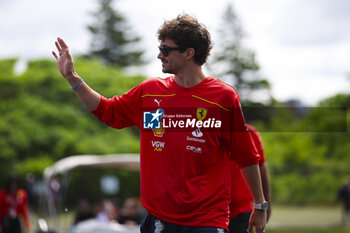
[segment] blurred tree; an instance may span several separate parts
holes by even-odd
[[[314,135],[314,141],[319,145],[324,145],[327,149],[324,155],[327,160],[332,159],[342,161],[346,164],[350,164],[350,134],[349,130],[350,120],[350,116],[349,112],[350,106],[350,94],[337,94],[321,101],[315,109],[314,107],[306,117],[304,121],[305,124],[313,124],[317,128],[319,132]]]
[[[107,64],[113,65],[121,67],[126,67],[134,65],[139,65],[145,63],[142,58],[144,51],[137,50],[137,43],[141,40],[140,37],[134,36],[129,33],[131,31],[126,19],[122,14],[114,9],[112,5],[114,1],[112,0],[99,0],[99,9],[94,13],[95,23],[91,24],[88,28],[92,35],[92,40],[90,50],[88,56],[96,57],[100,58]]]
[[[3,100],[10,99],[18,95],[20,91],[19,88],[17,79],[15,79],[15,75],[14,68],[17,61],[17,59],[11,58],[13,59],[8,59],[0,60],[0,71],[1,69],[0,76],[0,100]]]
[[[272,183],[272,194],[275,202],[282,203],[294,203],[298,204],[305,203],[333,203],[337,192],[339,188],[343,183],[342,178],[348,176],[350,168],[350,135],[348,127],[350,124],[350,116],[349,112],[350,104],[350,94],[338,94],[320,101],[317,107],[308,109],[308,112],[301,118],[292,114],[280,115],[276,115],[268,125],[262,125],[262,129],[266,129],[261,133],[265,146],[265,150],[270,168]],[[272,127],[275,131],[267,130],[265,126]],[[283,130],[287,124],[288,131]]]
[[[241,25],[232,5],[228,5],[223,15],[222,22],[218,32],[219,35],[218,40],[218,45],[214,51],[213,57],[208,64],[208,69],[216,76],[233,85],[238,92],[243,103],[247,106],[248,103],[255,102],[262,103],[260,102],[269,102],[271,99],[270,86],[268,80],[260,78],[257,73],[259,66],[255,58],[255,53],[252,51],[244,47],[243,41],[244,35]],[[260,100],[265,99],[264,101]]]
[[[0,180],[8,174],[14,171],[22,175],[28,172],[40,175],[44,168],[56,160],[73,154],[101,154],[135,152],[139,152],[139,138],[132,133],[131,129],[115,130],[101,123],[83,107],[57,70],[57,62],[48,60],[38,60],[30,61],[26,70],[22,75],[17,75],[13,72],[15,63],[13,59],[0,60],[0,67],[4,68],[0,75]],[[111,97],[116,94],[120,95],[145,79],[139,76],[126,77],[118,68],[103,65],[100,61],[91,59],[87,60],[78,57],[75,62],[76,68],[86,81],[102,94],[107,97]]]

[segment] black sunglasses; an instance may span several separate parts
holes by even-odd
[[[168,56],[170,51],[174,51],[177,50],[181,52],[184,52],[186,49],[179,47],[172,47],[164,46],[160,46],[158,47],[162,54],[166,57]]]

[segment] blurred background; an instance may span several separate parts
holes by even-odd
[[[271,220],[268,225],[269,232],[350,232],[343,220],[343,207],[338,194],[340,189],[350,178],[350,136],[349,132],[350,80],[350,31],[350,2],[346,0],[320,0],[316,1],[288,0],[283,1],[273,0],[260,1],[254,0],[179,1],[137,0],[45,0],[0,0],[0,188],[4,188],[7,175],[15,173],[20,177],[22,187],[27,190],[32,223],[34,232],[43,189],[42,175],[45,168],[66,157],[79,154],[92,154],[139,153],[139,136],[137,128],[129,128],[117,131],[107,127],[84,109],[58,71],[56,62],[50,52],[55,49],[54,42],[59,35],[68,43],[76,63],[76,70],[90,86],[105,96],[120,95],[147,78],[168,76],[161,72],[161,64],[157,58],[159,41],[156,36],[157,29],[165,20],[173,18],[182,13],[192,14],[211,31],[214,46],[210,58],[204,68],[207,75],[215,76],[234,86],[240,95],[246,120],[255,126],[262,137],[271,178],[273,210]],[[70,188],[64,195],[64,204],[58,204],[64,214],[66,226],[72,224],[78,201],[83,197],[94,203],[100,203],[106,197],[121,205],[130,197],[138,198],[139,192],[138,172],[106,170],[78,170],[71,173],[69,178]],[[117,179],[122,188],[112,191],[95,191],[106,175]]]

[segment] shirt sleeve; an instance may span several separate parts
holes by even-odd
[[[251,135],[252,137],[257,150],[261,158],[259,162],[259,165],[262,165],[266,160],[265,156],[264,151],[263,143],[261,137],[258,132],[254,130],[250,130]]]
[[[101,100],[97,108],[93,111],[91,111],[99,120],[103,122],[109,126],[119,129],[135,125],[140,128],[141,97],[142,87],[142,83],[131,89],[126,93],[120,96],[116,96],[109,98],[101,97]]]
[[[237,165],[241,168],[254,164],[259,164],[260,157],[257,151],[252,138],[249,132],[246,124],[238,97],[235,100],[234,105],[232,109],[231,122],[231,130],[230,134],[231,138],[230,143],[231,141],[231,157]]]

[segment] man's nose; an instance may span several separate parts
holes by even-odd
[[[165,57],[161,51],[159,51],[157,58],[160,59],[164,58]]]

